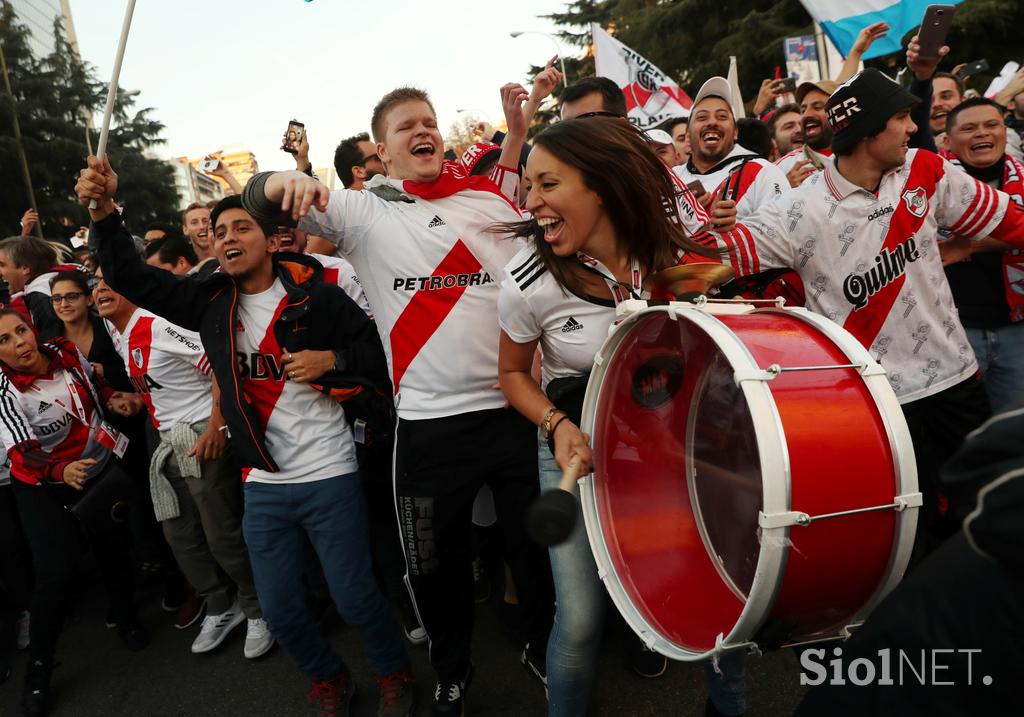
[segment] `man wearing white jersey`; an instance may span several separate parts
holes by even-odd
[[[807,289],[807,306],[848,329],[883,365],[910,424],[925,501],[921,534],[938,540],[942,533],[938,521],[938,467],[990,413],[976,361],[956,311],[935,240],[938,225],[949,227],[962,237],[976,239],[988,236],[1019,246],[1024,244],[1024,212],[1004,194],[974,179],[930,151],[908,149],[907,142],[916,129],[909,112],[919,100],[877,71],[869,68],[838,88],[827,104],[835,154],[822,171],[719,238],[727,259],[740,275],[783,266],[798,271]],[[954,506],[952,494],[950,516],[962,518],[962,506]]]
[[[673,172],[689,187],[698,181],[703,189],[699,200],[707,205],[717,192],[721,198],[735,201],[738,220],[750,215],[762,204],[772,201],[789,186],[784,174],[768,160],[758,158],[756,154],[737,144],[737,129],[732,110],[731,91],[728,81],[720,77],[712,77],[702,85],[692,106],[688,128],[691,150],[690,160],[686,164],[675,167]]]
[[[154,489],[154,503],[161,507],[156,518],[162,522],[164,534],[183,573],[206,604],[207,615],[192,646],[192,653],[205,653],[217,648],[234,628],[248,619],[244,655],[251,660],[268,652],[274,641],[266,626],[253,583],[252,572],[241,530],[242,505],[238,473],[229,454],[225,454],[224,422],[218,406],[211,399],[211,370],[199,336],[135,306],[108,286],[98,268],[94,299],[99,314],[112,323],[122,337],[119,348],[135,393],[117,394],[113,406],[123,415],[134,415],[145,406],[161,441],[152,458],[151,477],[170,489],[174,500]]]
[[[354,442],[344,408],[388,405],[377,387],[385,366],[380,344],[367,317],[343,291],[322,281],[322,268],[312,259],[291,253],[279,259],[273,224],[261,223],[242,207],[238,195],[223,198],[212,214],[215,253],[221,269],[204,277],[177,277],[144,263],[132,249],[132,240],[112,202],[118,179],[107,161],[91,157],[75,188],[83,205],[94,199],[91,240],[108,283],[140,306],[158,312],[169,321],[199,333],[220,390],[220,406],[245,480],[243,529],[261,605],[275,638],[313,683],[310,697],[327,715],[346,712],[355,689],[342,658],[332,648],[303,601],[301,582],[303,549],[307,539],[318,555],[335,605],[345,621],[359,631],[381,692],[379,715],[409,715],[413,709],[413,684],[402,633],[374,579],[368,545],[365,501],[358,478]],[[335,352],[334,368],[321,375],[307,372],[304,356],[321,351]]]
[[[534,645],[542,655],[551,623],[553,598],[546,553],[527,539],[522,528],[523,513],[538,491],[534,427],[506,404],[497,386],[497,298],[502,270],[522,244],[488,231],[494,223],[518,220],[518,209],[489,177],[468,176],[460,163],[443,161],[443,144],[433,107],[424,91],[402,87],[386,95],[373,111],[372,128],[387,175],[372,178],[362,191],[329,190],[300,173],[266,173],[252,178],[242,197],[255,216],[272,216],[281,208],[300,218],[299,227],[336,242],[360,277],[388,357],[398,416],[394,482],[409,583],[430,643],[431,662],[438,675],[433,714],[461,715],[469,679],[473,605],[470,541],[472,503],[484,481],[493,489],[506,550]],[[526,129],[520,106],[527,97],[524,88],[509,84],[501,90],[510,130],[498,165],[513,175]]]

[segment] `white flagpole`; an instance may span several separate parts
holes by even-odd
[[[112,114],[117,93],[119,76],[125,51],[135,5],[135,0],[128,0],[117,50],[114,62],[111,80],[109,85],[102,125],[97,148],[96,156],[102,161],[106,151],[107,142]],[[96,203],[94,199],[90,204],[90,208],[96,208]]]

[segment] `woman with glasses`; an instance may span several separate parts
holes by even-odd
[[[74,597],[72,586],[76,565],[85,547],[93,549],[120,636],[130,650],[143,649],[149,640],[134,615],[130,558],[123,523],[127,506],[133,502],[133,489],[116,456],[124,451],[123,436],[106,421],[101,407],[114,394],[72,343],[60,338],[41,344],[21,313],[11,309],[0,309],[0,442],[8,449],[14,497],[33,560],[35,580],[31,601],[30,652],[21,706],[23,715],[34,717],[48,713],[50,675],[68,598]]]

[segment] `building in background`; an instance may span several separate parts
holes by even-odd
[[[73,24],[69,0],[8,0],[13,8],[16,16],[30,31],[29,45],[36,57],[43,58],[54,52],[54,21],[61,18],[65,39],[72,47],[76,56],[80,57]]]
[[[314,168],[314,173],[320,182],[332,190],[335,188],[337,177],[336,171],[334,167],[330,166],[331,167]]]
[[[167,160],[174,172],[174,180],[178,198],[177,210],[182,210],[187,206],[195,202],[205,203],[223,198],[225,194],[224,189],[216,178],[207,175],[197,170],[187,158],[183,157]]]
[[[235,146],[210,153],[214,156],[219,157],[242,186],[255,174],[259,171],[257,161],[254,154],[249,150]],[[200,173],[217,182],[222,188],[225,194],[230,194],[227,182],[219,177]],[[190,159],[180,158],[188,162],[198,171],[199,164],[203,161],[204,157]]]

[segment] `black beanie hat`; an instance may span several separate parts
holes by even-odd
[[[882,126],[894,115],[917,104],[920,100],[881,72],[869,67],[838,87],[828,100],[825,107],[829,123],[833,131],[832,150],[838,153],[846,152],[870,133]]]

